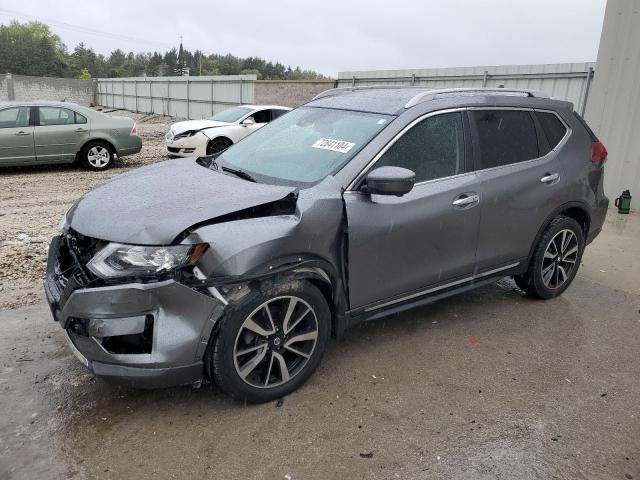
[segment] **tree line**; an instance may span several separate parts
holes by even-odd
[[[311,70],[304,70],[299,67],[291,68],[278,62],[274,63],[257,57],[241,58],[233,55],[207,54],[200,50],[190,51],[181,47],[162,52],[127,53],[119,49],[114,50],[107,56],[97,53],[82,42],[70,52],[58,36],[52,33],[47,25],[40,22],[21,23],[14,21],[7,25],[0,25],[0,73],[8,72],[20,75],[46,76],[89,79],[93,78],[145,76],[179,76],[187,73],[193,76],[206,75],[223,75],[256,74],[259,79],[288,80],[317,80],[330,78]]]

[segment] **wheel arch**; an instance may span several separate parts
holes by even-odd
[[[109,139],[101,137],[91,138],[88,139],[80,145],[76,153],[76,160],[79,160],[82,153],[88,144],[95,142],[102,142],[107,144],[111,148],[113,152],[117,154],[117,149],[115,146],[113,141]]]
[[[544,232],[553,220],[555,218],[560,215],[563,215],[574,219],[582,226],[585,242],[587,238],[591,221],[591,216],[589,212],[589,207],[585,204],[581,202],[568,202],[555,209],[552,213],[547,216],[538,231],[530,247],[526,264],[528,268],[537,245]]]
[[[217,135],[215,136],[214,136],[208,140],[205,146],[205,152],[209,150],[209,145],[216,140],[221,139],[227,140],[227,141],[231,143],[231,145],[234,145],[235,143],[229,136],[225,135]]]

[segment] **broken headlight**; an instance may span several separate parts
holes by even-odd
[[[110,243],[96,254],[87,265],[94,274],[104,279],[122,277],[136,277],[153,276],[167,273],[184,266],[194,264],[206,248],[206,244],[165,246],[140,246]]]

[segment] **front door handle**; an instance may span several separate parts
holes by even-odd
[[[86,132],[87,130],[87,129],[80,127],[76,129],[76,132]]]
[[[554,172],[548,172],[544,174],[544,175],[540,180],[540,182],[547,184],[551,184],[556,183],[559,179],[560,177],[558,173]]]
[[[15,135],[23,136],[30,135],[32,134],[30,132],[18,131],[20,132],[16,132]]]
[[[479,194],[475,193],[464,193],[459,195],[453,200],[452,205],[455,207],[460,209],[465,208],[470,208],[478,204],[480,200]]]

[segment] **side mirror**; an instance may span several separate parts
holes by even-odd
[[[256,123],[253,117],[251,115],[244,120],[240,123],[244,126],[250,126],[255,124]]]
[[[361,189],[364,193],[401,196],[411,191],[415,182],[415,173],[408,169],[392,166],[384,166],[375,169],[368,174],[366,178],[366,182]]]

